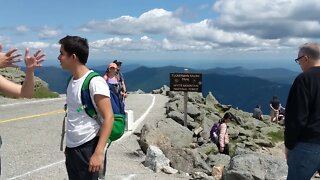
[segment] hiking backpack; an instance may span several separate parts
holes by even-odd
[[[109,146],[111,142],[115,141],[121,137],[124,133],[126,120],[125,121],[126,116],[125,115],[124,104],[120,99],[119,95],[113,91],[111,87],[109,85],[110,95],[110,99],[114,115],[114,122],[111,133],[108,140]],[[81,101],[83,106],[82,107],[88,116],[96,120],[99,125],[102,126],[102,122],[101,121],[98,117],[97,112],[95,108],[91,99],[89,86],[90,82],[93,77],[100,76],[98,73],[94,72],[90,72],[89,74],[84,81],[81,88]],[[60,149],[62,152],[63,148],[63,142],[65,131],[65,120],[67,116],[67,114],[66,113],[63,122]],[[69,83],[72,77],[70,77],[68,81],[68,83]],[[65,104],[65,110],[67,113],[67,108]]]
[[[219,142],[220,127],[221,123],[219,122],[215,122],[210,131],[210,138],[213,143],[218,144]]]
[[[108,84],[110,92],[110,99],[114,115],[114,122],[110,136],[108,142],[109,143],[118,139],[124,134],[125,126],[125,115],[124,104],[120,98],[119,94],[115,92],[113,88]],[[100,76],[99,74],[95,72],[91,72],[86,78],[82,86],[81,91],[81,99],[84,109],[88,116],[89,116],[97,121],[99,125],[102,125],[100,120],[98,118],[96,110],[93,105],[93,103],[91,99],[89,87],[90,82],[93,77]]]

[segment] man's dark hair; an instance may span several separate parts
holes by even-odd
[[[75,54],[79,59],[80,63],[84,64],[84,66],[87,62],[87,61],[89,54],[89,47],[87,39],[77,36],[71,36],[67,35],[67,36],[59,40],[59,44],[63,45],[64,50],[70,55]]]

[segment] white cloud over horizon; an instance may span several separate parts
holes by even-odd
[[[21,25],[17,27],[16,28],[17,33],[26,33],[30,31],[30,30],[27,26],[23,25]]]
[[[207,11],[208,16],[202,16],[196,21],[189,21],[182,18],[184,13],[188,13],[196,17],[197,11],[193,11],[181,6],[170,10],[167,8],[158,7],[147,10],[137,15],[123,15],[112,18],[94,18],[84,21],[80,24],[67,28],[68,24],[63,24],[64,28],[61,28],[61,24],[39,25],[40,26],[17,25],[15,30],[26,36],[33,33],[33,40],[24,38],[20,41],[11,37],[5,33],[0,38],[0,42],[10,46],[40,48],[50,51],[57,51],[54,47],[59,39],[68,34],[79,34],[84,37],[88,38],[92,52],[93,57],[104,57],[107,53],[124,52],[131,53],[136,51],[145,53],[140,57],[148,58],[152,58],[160,52],[164,53],[168,52],[171,58],[182,58],[180,57],[174,57],[174,53],[169,53],[179,51],[185,53],[187,57],[190,53],[203,54],[201,58],[208,59],[212,56],[227,51],[228,55],[251,52],[259,52],[279,54],[283,51],[294,53],[301,44],[310,41],[318,41],[320,33],[320,4],[315,0],[307,0],[303,1],[295,0],[218,0],[211,4],[199,3],[198,9],[202,11]],[[7,27],[0,27],[0,32],[6,32]]]

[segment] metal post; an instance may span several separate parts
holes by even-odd
[[[188,91],[184,91],[184,126],[187,127],[187,110],[188,96]],[[184,72],[187,73],[188,73],[188,69],[184,69]]]

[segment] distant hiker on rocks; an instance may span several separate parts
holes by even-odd
[[[285,115],[285,129],[284,133],[285,145],[285,154],[287,159],[288,169],[288,173],[287,180],[309,180],[316,171],[320,169],[320,43],[307,43],[302,45],[299,49],[298,55],[294,62],[298,63],[303,72],[296,77],[292,85],[287,99]]]
[[[229,141],[228,128],[227,123],[229,123],[233,118],[234,117],[232,113],[228,112],[226,112],[223,118],[219,120],[220,126],[219,139],[219,143],[217,145],[218,148],[220,153],[224,154],[229,155],[229,145],[228,147]]]
[[[271,101],[270,102],[269,107],[270,105],[271,112],[270,110],[271,121],[273,122],[277,122],[279,117],[279,111],[281,106],[279,98],[277,96],[273,96]]]
[[[43,62],[45,58],[45,54],[42,54],[41,50],[38,50],[34,55],[30,56],[29,51],[28,47],[25,51],[25,55],[24,60],[26,67],[26,71],[25,80],[24,80],[22,85],[18,84],[16,84],[13,82],[0,75],[0,92],[1,92],[8,96],[15,97],[21,97],[30,98],[33,96],[34,92],[34,84],[35,86],[34,78],[34,72],[35,68],[41,67],[41,62]],[[2,46],[0,43],[0,68],[13,67],[17,67],[17,65],[13,64],[22,61],[18,59],[15,59],[22,55],[20,54],[16,54],[17,49],[12,49],[7,52],[6,53],[2,52]],[[1,173],[1,160],[0,162],[0,175]],[[0,136],[0,148],[2,143]]]
[[[262,116],[263,112],[262,114],[261,106],[259,105],[258,105],[254,108],[252,117],[258,119],[259,120],[263,120],[263,114]]]
[[[66,145],[65,152],[66,160],[65,162],[69,180],[97,180],[99,176],[99,170],[103,168],[104,154],[104,150],[106,146],[113,126],[114,120],[113,110],[111,106],[109,89],[104,79],[99,75],[92,77],[91,81],[89,81],[89,97],[84,97],[91,99],[94,106],[97,110],[97,115],[102,121],[99,122],[95,119],[90,117],[87,113],[87,107],[82,104],[82,88],[85,81],[93,72],[86,67],[89,53],[89,47],[87,39],[76,36],[67,36],[59,40],[60,48],[60,52],[58,59],[62,68],[71,72],[72,76],[71,80],[68,82],[66,102],[67,102],[67,114]]]

